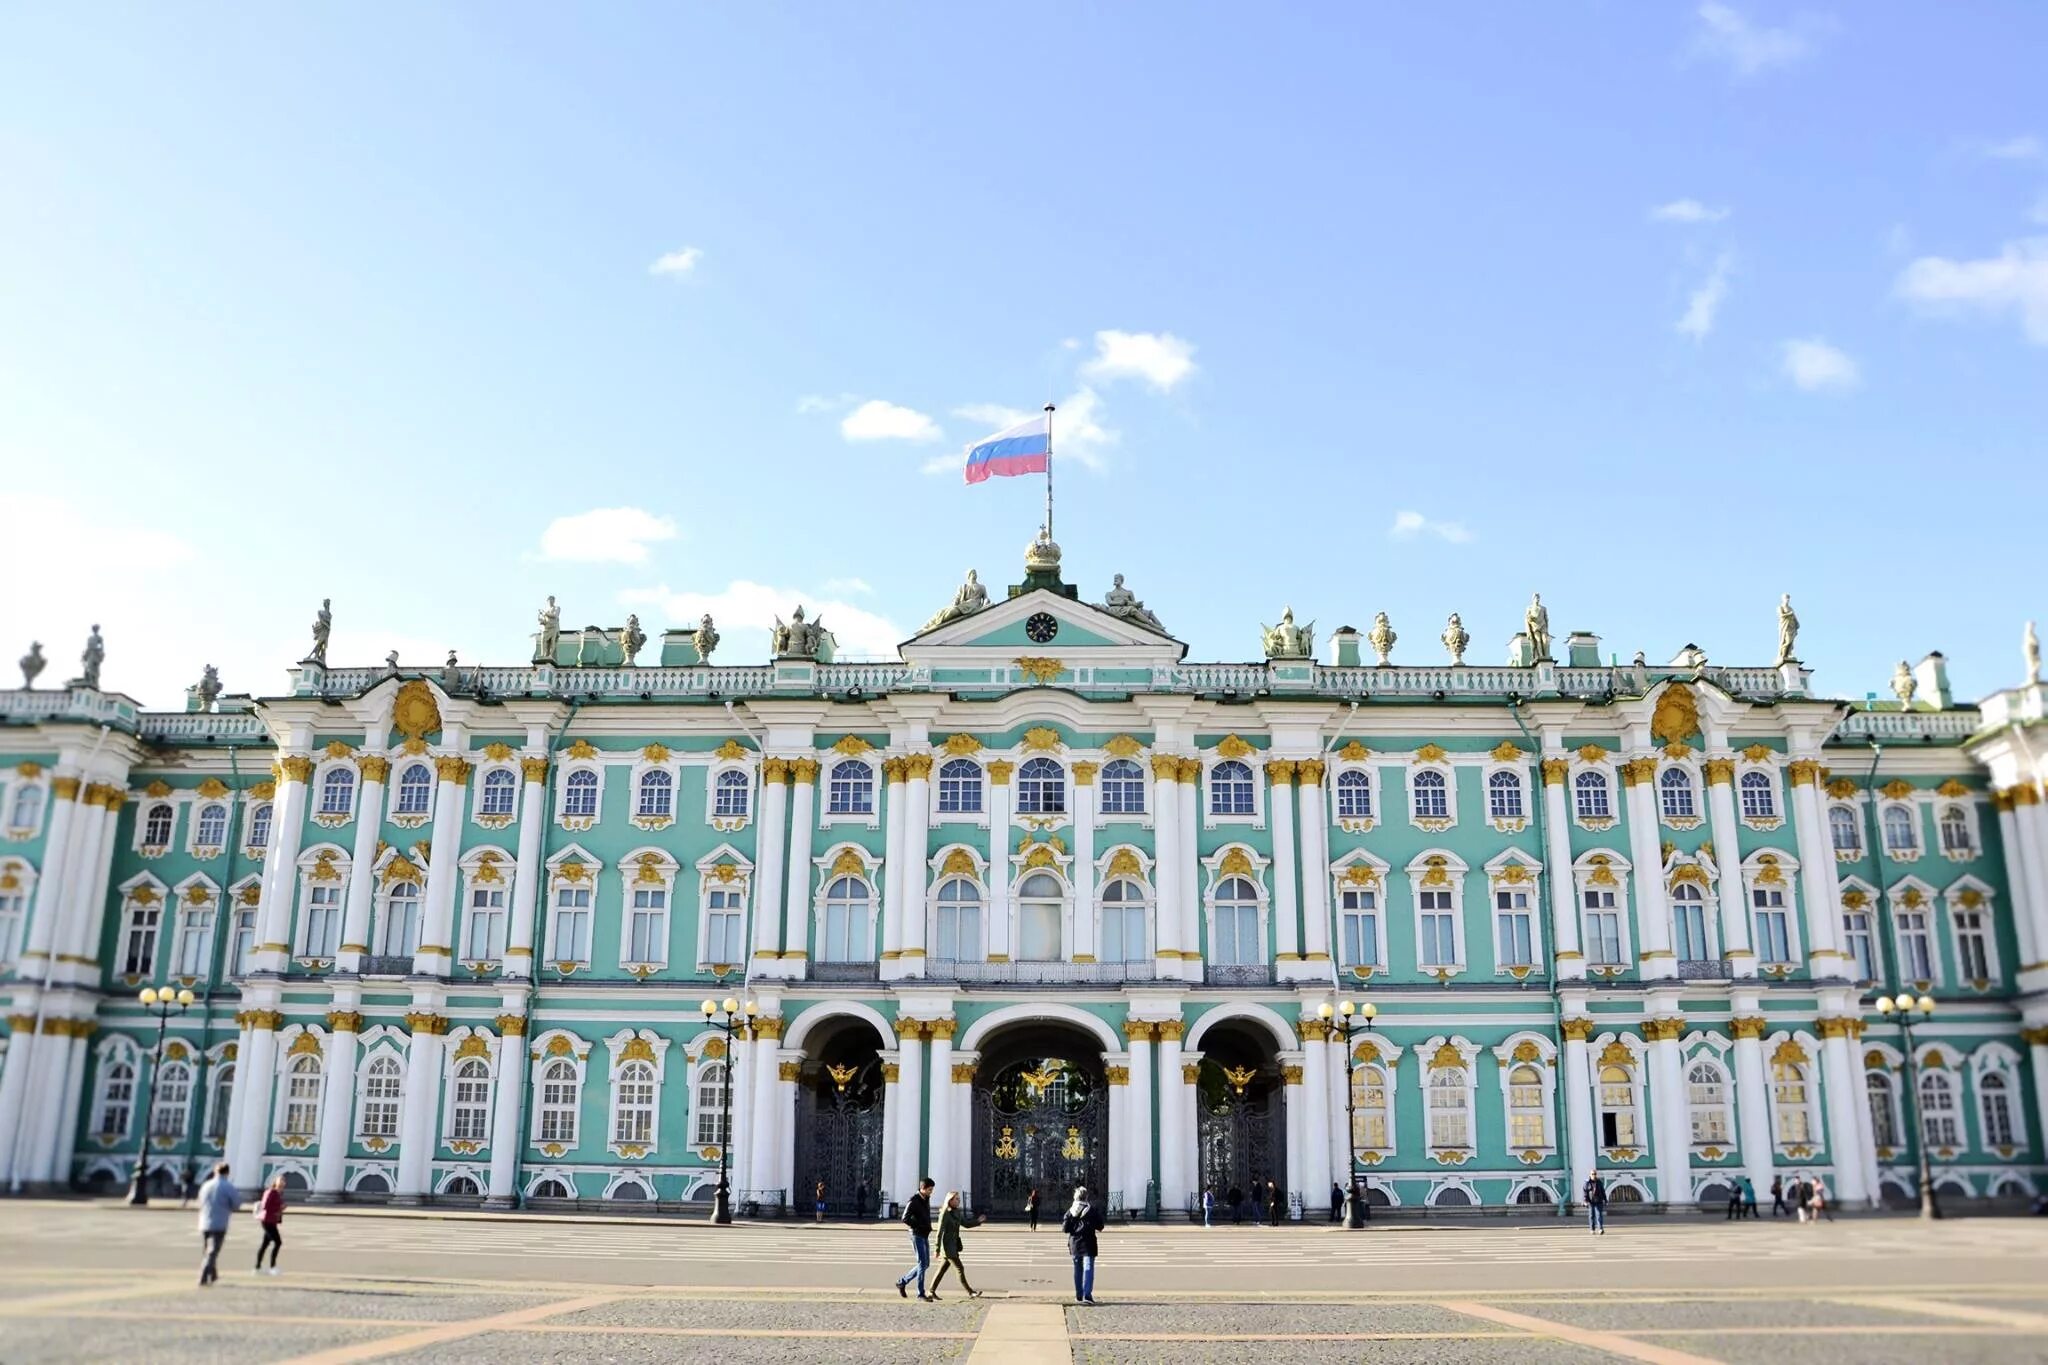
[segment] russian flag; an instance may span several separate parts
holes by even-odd
[[[974,444],[968,449],[964,468],[966,484],[975,484],[994,476],[1012,476],[1049,472],[1050,450],[1050,414],[1042,413]]]

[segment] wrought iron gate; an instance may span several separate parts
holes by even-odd
[[[883,1084],[878,1061],[858,1066],[827,1065],[815,1081],[799,1089],[795,1187],[788,1194],[796,1214],[806,1217],[813,1211],[817,1181],[825,1182],[827,1212],[833,1216],[874,1217],[881,1198],[884,1119]],[[891,1197],[900,1200],[904,1195],[890,1190]]]
[[[1227,1208],[1232,1189],[1263,1203],[1263,1197],[1252,1192],[1265,1190],[1267,1180],[1276,1183],[1285,1200],[1289,1180],[1286,1172],[1283,1100],[1273,1078],[1248,1069],[1232,1068],[1204,1059],[1197,1090],[1200,1175],[1202,1186],[1214,1191],[1220,1209]]]
[[[1043,1208],[1059,1210],[1076,1185],[1087,1185],[1108,1208],[1108,1105],[1102,1078],[1060,1057],[1018,1060],[1000,1068],[989,1082],[976,1085],[973,1186],[976,1209],[997,1217],[1017,1216],[1032,1188],[1040,1189]]]

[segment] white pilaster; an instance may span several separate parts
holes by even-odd
[[[2039,799],[2040,785],[2029,779],[2012,789],[2021,856],[2028,871],[2028,883],[2031,891],[2025,911],[2041,958],[2021,965],[2025,974],[2041,973],[2039,989],[2048,987],[2048,817]]]
[[[1674,1207],[1690,1206],[1692,1199],[1689,1098],[1685,1085],[1681,1041],[1687,1022],[1676,1013],[1677,999],[1653,999],[1650,1007],[1665,1012],[1662,1017],[1647,1019],[1642,1027],[1647,1040],[1650,1105],[1653,1113],[1652,1152],[1660,1201]]]
[[[1327,1070],[1331,1058],[1327,1040],[1329,1026],[1318,1019],[1303,1019],[1300,1026],[1304,1040],[1302,1052],[1303,1082],[1297,1093],[1304,1106],[1303,1125],[1304,1135],[1300,1147],[1301,1165],[1297,1182],[1303,1194],[1304,1208],[1320,1207],[1333,1180],[1328,1137],[1331,1124],[1329,1105],[1330,1090]]]
[[[1856,1060],[1851,1032],[1856,1020],[1845,1016],[1822,1018],[1821,1070],[1827,1115],[1828,1137],[1827,1149],[1835,1165],[1834,1198],[1851,1206],[1868,1203],[1874,1191],[1875,1153],[1865,1146],[1857,1111],[1869,1109],[1861,1067]]]
[[[2033,882],[2032,871],[2021,848],[2018,819],[2009,794],[2001,791],[1994,795],[2003,861],[2007,876],[2007,889],[2022,973],[2048,959],[2036,934],[2035,921],[2040,892]],[[2024,991],[2030,984],[2023,981],[2020,985]]]
[[[1737,1125],[1744,1172],[1760,1192],[1767,1190],[1774,1171],[1774,1152],[1770,1120],[1769,1099],[1761,1043],[1767,1022],[1759,1015],[1752,1014],[1759,1004],[1755,998],[1737,998],[1733,1006],[1738,1015],[1731,1020],[1735,1068]]]
[[[1127,1208],[1143,1208],[1147,1189],[1154,1177],[1153,1157],[1152,1084],[1153,1041],[1157,1035],[1157,1025],[1149,1021],[1127,1020],[1125,1027],[1129,1056],[1129,1092],[1126,1108],[1132,1142],[1131,1163],[1125,1194]]]
[[[21,972],[24,977],[42,977],[45,960],[55,952],[56,930],[71,866],[69,858],[71,829],[77,814],[80,778],[60,772],[53,782],[42,864],[37,881],[35,903],[21,960]],[[0,1133],[0,1143],[10,1139]]]
[[[546,802],[549,762],[543,753],[531,753],[521,759],[523,775],[519,832],[516,853],[516,867],[508,908],[509,922],[502,974],[505,978],[533,978],[537,905],[543,880],[542,854],[547,817]]]
[[[1560,740],[1546,731],[1542,769],[1544,812],[1543,839],[1549,874],[1547,878],[1551,912],[1551,931],[1555,962],[1555,977],[1559,982],[1585,979],[1586,965],[1582,949],[1575,880],[1572,875],[1571,830],[1568,794],[1569,762]]]
[[[904,758],[906,814],[902,875],[903,895],[899,925],[905,977],[920,978],[926,975],[926,926],[925,903],[929,853],[930,779],[933,756],[928,753],[913,753]]]
[[[1676,976],[1676,963],[1671,944],[1671,928],[1665,886],[1654,791],[1655,759],[1641,754],[1623,763],[1623,779],[1629,826],[1628,833],[1634,880],[1637,942],[1641,976],[1647,980],[1666,979]]]
[[[1073,765],[1074,781],[1073,835],[1075,852],[1072,868],[1074,895],[1072,935],[1069,940],[1069,956],[1077,961],[1092,961],[1099,957],[1099,889],[1095,864],[1095,820],[1098,766],[1094,763],[1078,762]]]
[[[93,897],[102,869],[101,853],[111,851],[107,836],[108,802],[121,796],[118,789],[103,786],[91,791],[73,823],[67,860],[66,892],[54,939],[58,958],[57,980],[90,984],[96,981],[97,973],[82,968],[79,959],[89,956],[97,958],[97,944],[89,944],[86,937],[93,922]]]
[[[2028,1048],[2037,1131],[2048,1134],[2048,1023],[2036,1021],[2023,1031],[2023,1039]]]
[[[49,1178],[60,1183],[68,1183],[72,1174],[74,1151],[79,1129],[77,1120],[82,1108],[88,1053],[88,1039],[92,1030],[91,1019],[80,1019],[77,1033],[66,1040],[64,1075],[55,1134],[55,1151]],[[138,1123],[144,1116],[144,1111],[138,1110]]]
[[[335,1010],[329,1013],[323,1068],[325,1073],[319,1131],[320,1145],[313,1182],[313,1194],[331,1199],[343,1190],[353,1115],[361,1016],[350,1008],[354,1003],[353,996],[337,992]]]
[[[1280,980],[1303,980],[1317,975],[1317,969],[1305,968],[1300,949],[1298,885],[1295,820],[1295,761],[1277,758],[1264,765],[1269,784],[1267,809],[1272,838],[1272,865],[1270,871],[1274,928],[1274,959]]]
[[[1319,978],[1330,973],[1331,935],[1328,834],[1328,813],[1325,802],[1324,761],[1310,758],[1297,764],[1297,825],[1301,856],[1302,951],[1304,960],[1315,964],[1312,974]]]
[[[790,826],[787,848],[787,875],[780,975],[796,979],[806,974],[811,913],[810,889],[818,761],[808,757],[794,760],[791,765],[793,779]]]
[[[1330,1045],[1326,1052],[1324,1070],[1326,1078],[1326,1112],[1329,1116],[1326,1128],[1327,1166],[1341,1185],[1349,1178],[1353,1167],[1348,1105],[1350,1080],[1342,1033],[1333,1026],[1329,1031]]]
[[[1757,959],[1753,949],[1748,899],[1742,875],[1739,833],[1733,785],[1733,755],[1722,753],[1710,755],[1706,761],[1708,810],[1717,871],[1717,886],[1723,953],[1737,979],[1757,977]]]
[[[899,1082],[891,1111],[897,1130],[896,1162],[892,1180],[894,1196],[900,1204],[916,1191],[922,1173],[922,1153],[925,1044],[920,1021],[900,1017],[897,1021]]]
[[[401,1139],[398,1170],[393,1192],[399,1199],[416,1199],[430,1190],[431,1170],[437,1144],[445,1037],[448,1020],[424,1003],[418,1001],[406,1020],[411,1031],[400,1125]]]
[[[1190,1193],[1196,1193],[1188,1164],[1190,1148],[1183,1135],[1196,1122],[1193,1095],[1183,1076],[1183,1020],[1170,1019],[1159,1022],[1157,1036],[1160,1197],[1163,1216],[1177,1218],[1187,1206]]]
[[[1566,1194],[1568,1202],[1579,1201],[1581,1190],[1594,1171],[1598,1152],[1594,1113],[1594,1097],[1588,1042],[1595,1029],[1594,1020],[1582,1014],[1566,1015],[1563,1021],[1563,1086],[1566,1100],[1565,1115],[1570,1165],[1570,1187]],[[1576,1007],[1583,1009],[1582,999]]]
[[[360,774],[349,876],[345,895],[342,934],[336,962],[336,971],[350,974],[361,970],[362,958],[369,953],[379,835],[383,822],[385,779],[388,774],[389,760],[380,754],[366,753],[356,759]],[[230,924],[223,922],[220,932],[228,932]],[[338,1182],[329,1193],[340,1190]],[[326,1144],[323,1136],[323,1165]]]
[[[884,835],[881,942],[879,970],[882,979],[897,979],[905,973],[902,964],[902,922],[906,910],[908,842],[907,835],[905,774],[901,758],[892,757],[883,762],[885,800],[883,805]]]
[[[909,1196],[899,1189],[904,1101],[902,1097],[900,1050],[886,1050],[880,1053],[884,1079],[883,1100],[884,1104],[883,1149],[881,1182],[886,1200],[901,1206]],[[792,1203],[796,1203],[796,1193],[792,1188],[790,1196]]]
[[[1009,902],[1012,866],[1009,848],[1012,763],[995,759],[987,765],[990,779],[988,791],[990,830],[986,952],[991,961],[1011,961],[1016,953]]]
[[[297,860],[302,846],[307,803],[307,783],[314,765],[311,756],[285,754],[278,761],[270,847],[266,852],[258,917],[257,943],[252,958],[253,970],[282,973],[289,963],[292,918],[298,882]]]
[[[954,1121],[958,1109],[953,1076],[953,1041],[955,1020],[946,1018],[931,1022],[928,1047],[930,1076],[929,1155],[924,1173],[934,1178],[939,1196],[956,1189],[965,1165],[960,1159]]]
[[[515,1183],[523,1138],[524,1110],[532,1076],[528,1044],[529,1022],[525,1014],[510,1012],[524,1002],[507,999],[507,1013],[496,1020],[499,1035],[490,1145],[491,1156],[487,1197],[494,1206],[509,1207],[519,1195]]]
[[[1188,947],[1183,938],[1182,892],[1179,875],[1180,845],[1179,758],[1168,755],[1153,756],[1154,781],[1152,790],[1156,854],[1154,867],[1155,925],[1154,933],[1157,974],[1162,978],[1178,978],[1182,952]]]
[[[755,1021],[754,1065],[756,1074],[749,1097],[752,1111],[748,1144],[752,1151],[748,1167],[756,1190],[768,1195],[779,1188],[775,1142],[781,1062],[777,1059],[784,1020],[775,1016],[763,1016]]]
[[[459,882],[463,816],[470,763],[452,753],[438,758],[429,869],[423,895],[421,942],[415,955],[414,972],[445,977],[460,949],[456,904]],[[449,725],[443,735],[447,743],[459,750],[463,743],[460,727]],[[406,1164],[401,1154],[401,1182]]]
[[[1305,1112],[1305,1075],[1302,1052],[1288,1049],[1278,1054],[1283,1080],[1286,1161],[1290,1188],[1283,1188],[1281,1195],[1283,1203],[1279,1216],[1283,1221],[1290,1218],[1292,1204],[1298,1200],[1306,1210],[1310,1205],[1310,1192],[1315,1192],[1315,1202],[1321,1202],[1322,1195],[1312,1187],[1305,1189],[1303,1183],[1306,1168],[1310,1163],[1305,1151],[1309,1143]]]
[[[752,882],[754,900],[753,949],[755,974],[775,976],[780,956],[785,869],[784,860],[788,814],[788,761],[770,756],[763,760],[760,810],[757,828],[757,864]]]
[[[1121,1196],[1128,1202],[1128,1192],[1131,1187],[1136,1145],[1131,1132],[1129,1069],[1128,1054],[1106,1053],[1103,1057],[1107,1077],[1109,1100],[1109,1190],[1102,1193],[1103,1207],[1108,1209],[1112,1193]]]
[[[1797,854],[1800,861],[1809,960],[1814,977],[1852,976],[1853,972],[1842,950],[1842,917],[1832,844],[1818,798],[1817,781],[1818,761],[1802,757],[1789,764],[1790,793]]]
[[[231,1133],[227,1159],[231,1162],[231,1177],[240,1183],[260,1184],[271,1128],[271,1105],[276,1069],[276,1030],[282,1018],[274,1009],[251,1009],[237,1017],[242,1026],[238,1042],[235,1084],[231,1097]]]
[[[1180,762],[1181,781],[1178,788],[1178,803],[1180,811],[1180,842],[1176,873],[1180,889],[1182,928],[1181,978],[1194,984],[1203,981],[1202,922],[1202,902],[1198,861],[1199,804],[1201,797],[1199,760],[1190,758]]]

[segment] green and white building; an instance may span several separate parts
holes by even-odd
[[[2042,1188],[2048,1060],[2048,690],[2039,681],[1959,706],[1935,654],[1883,705],[1816,696],[1802,665],[1608,665],[1594,635],[1516,637],[1505,666],[1376,662],[1348,629],[1319,660],[1304,629],[1263,630],[1257,662],[1200,664],[1119,585],[1097,606],[1062,581],[1057,547],[1041,539],[1007,598],[970,586],[890,663],[835,663],[829,632],[792,622],[764,663],[711,662],[709,629],[667,631],[656,663],[628,664],[617,632],[543,632],[530,664],[420,671],[300,663],[279,696],[214,698],[161,714],[93,685],[0,692],[0,1188],[127,1180],[140,1152],[175,1178],[225,1157],[245,1181],[277,1173],[319,1198],[451,1201],[704,1201],[726,1165],[741,1212],[791,1205],[873,1213],[926,1174],[997,1211],[1085,1179],[1123,1208],[1181,1217],[1200,1195],[1274,1181],[1314,1218],[1350,1170],[1385,1204],[1438,1207],[1559,1202],[1597,1168],[1620,1198],[1680,1206],[1723,1197],[1733,1177],[1814,1172],[1847,1204],[1911,1200],[1922,1142],[1944,1196],[2007,1200]],[[190,988],[198,1003],[170,1018],[160,1064],[141,987]],[[1869,1002],[1905,991],[1938,1002],[1907,1034]],[[706,1022],[704,1000],[740,1005],[736,1032]],[[1347,1039],[1322,1010],[1367,1001]]]

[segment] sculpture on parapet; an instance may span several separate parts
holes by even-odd
[[[1630,667],[1630,678],[1632,694],[1638,696],[1646,696],[1649,689],[1649,680],[1645,652],[1639,648],[1635,654]]]
[[[720,638],[710,614],[706,613],[701,618],[695,637],[695,646],[701,661],[708,664]]]
[[[1532,662],[1551,661],[1552,640],[1547,609],[1543,606],[1539,593],[1534,593],[1525,614],[1525,632],[1530,646]]]
[[[1262,647],[1266,659],[1311,659],[1314,653],[1313,620],[1306,626],[1296,626],[1290,605],[1284,609],[1279,623],[1271,627],[1261,625]]]
[[[202,677],[194,689],[202,711],[211,711],[223,688],[217,669],[214,665],[208,664],[203,667]]]
[[[552,594],[546,598],[546,605],[538,614],[539,629],[537,633],[534,662],[547,665],[555,664],[560,632],[560,611]]]
[[[1377,664],[1382,667],[1389,666],[1391,651],[1398,638],[1391,625],[1388,613],[1382,611],[1377,613],[1373,627],[1367,636],[1368,643],[1372,646],[1377,657]]]
[[[32,642],[30,650],[18,661],[23,677],[23,685],[25,689],[33,689],[36,679],[47,665],[40,641]]]
[[[456,650],[451,648],[441,674],[441,683],[444,692],[453,693],[460,685],[460,674]]]
[[[312,624],[313,646],[306,660],[322,667],[326,667],[327,653],[332,623],[331,598],[324,598]]]
[[[1454,611],[1449,618],[1441,639],[1448,653],[1452,667],[1462,667],[1465,663],[1465,654],[1471,639],[1469,632],[1463,627],[1460,614]]]
[[[1911,708],[1917,691],[1917,681],[1907,661],[1902,659],[1898,664],[1892,679],[1892,689],[1903,707]]]
[[[824,635],[822,618],[814,622],[806,622],[803,608],[800,604],[794,611],[790,621],[785,624],[778,615],[771,631],[771,651],[777,659],[803,659],[815,661],[822,646]]]
[[[1105,594],[1102,609],[1110,614],[1136,623],[1163,634],[1167,633],[1161,621],[1125,585],[1124,574],[1118,573],[1113,576],[1112,586]]]
[[[398,650],[394,649],[387,654],[384,673],[386,677],[396,677],[400,670],[399,655]]]
[[[988,605],[987,589],[979,582],[977,570],[970,568],[951,603],[933,615],[921,629],[927,631],[946,623],[976,613]]]
[[[91,627],[87,643],[81,655],[82,673],[76,684],[95,690],[99,688],[101,671],[105,656],[105,649],[99,626],[96,622]]]
[[[2023,636],[2023,651],[2025,666],[2025,683],[2031,685],[2041,681],[2041,648],[2034,621],[2029,620],[2026,624]]]
[[[1791,604],[1789,593],[1782,595],[1778,615],[1778,651],[1775,663],[1779,668],[1794,661],[1794,648],[1800,624]]]
[[[637,654],[645,646],[647,637],[641,627],[636,614],[629,614],[628,620],[620,636],[624,665],[628,667],[637,667]]]

